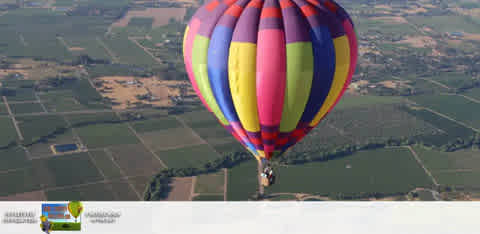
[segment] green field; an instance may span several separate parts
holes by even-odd
[[[472,20],[465,16],[457,16],[449,15],[447,16],[439,16],[417,17],[408,17],[408,21],[420,26],[426,25],[424,26],[432,27],[435,31],[440,32],[454,32],[463,31],[469,33],[480,33],[480,27],[472,21]]]
[[[49,156],[53,154],[51,147],[53,145],[70,144],[79,143],[77,139],[76,140],[71,129],[67,130],[61,134],[57,134],[41,141],[27,147],[27,148],[32,156],[37,157],[42,157]]]
[[[222,195],[198,195],[193,198],[193,201],[224,201],[224,196]]]
[[[35,101],[36,99],[34,92],[35,91],[31,88],[13,88],[13,91],[14,92],[10,92],[6,95],[5,95],[8,101]],[[12,89],[12,88],[8,88],[11,89]]]
[[[9,105],[12,111],[15,115],[19,114],[36,113],[41,112],[45,112],[40,104],[41,103],[22,103],[20,104],[11,104]]]
[[[21,168],[26,166],[27,164],[28,166],[28,159],[27,159],[25,150],[19,147],[12,147],[8,149],[4,149],[0,150],[0,171],[2,171]]]
[[[15,117],[19,123],[19,127],[23,135],[25,144],[30,144],[52,134],[56,131],[63,129],[66,130],[67,124],[62,117],[54,115],[49,115],[45,116],[29,116]]]
[[[85,114],[74,114],[66,115],[67,120],[71,123],[72,126],[76,126],[93,125],[101,123],[114,123],[119,121],[120,120],[118,116],[113,112],[104,112],[106,113]]]
[[[76,187],[52,190],[49,190],[46,192],[48,201],[75,201],[73,200],[82,201],[111,201],[115,200],[115,199],[110,189],[107,188],[106,184],[102,183],[94,184],[80,186]]]
[[[95,125],[89,125],[77,128],[76,129],[78,134],[86,146],[90,148],[98,148],[117,145],[130,144],[135,144],[140,143],[138,139],[130,130],[126,124],[97,124]]]
[[[295,165],[280,167],[276,169],[277,173],[277,183],[273,186],[267,189],[268,193],[307,193],[330,194],[342,193],[347,194],[355,194],[365,192],[372,193],[377,192],[389,194],[398,193],[406,193],[418,187],[431,187],[432,183],[421,167],[416,161],[411,153],[405,148],[393,148],[391,149],[382,149],[371,151],[362,151],[344,158],[331,160],[324,162],[318,162],[295,166]]]
[[[141,48],[139,47],[133,42],[128,39],[126,35],[119,34],[114,37],[103,39],[105,43],[112,50],[115,55],[119,57],[122,63],[131,64],[142,66],[153,66],[159,64],[149,55]]]
[[[432,109],[447,116],[475,128],[480,128],[480,122],[478,121],[480,118],[480,104],[469,100],[465,98],[460,96],[450,95],[424,95],[420,96],[413,96],[408,98],[421,105]]]
[[[170,129],[174,128],[178,128],[182,126],[180,122],[174,118],[172,117],[164,117],[156,119],[151,119],[139,121],[132,122],[132,126],[137,132],[141,133],[154,131]]]
[[[197,176],[196,180],[195,189],[194,193],[219,193],[219,194],[224,192],[224,183],[225,185],[224,176],[224,171],[222,171],[217,173],[204,175]]]
[[[472,98],[480,100],[480,88],[475,88],[467,90],[467,92],[463,94],[465,95]]]
[[[90,182],[99,181],[103,179],[101,175],[89,157],[88,153],[75,153],[77,154],[64,155],[51,158],[47,159],[44,161],[50,172],[53,176],[56,186],[77,185]]]
[[[11,118],[7,117],[0,117],[0,129],[2,129],[2,131],[0,135],[0,147],[4,147],[17,140],[17,133]]]
[[[427,78],[438,82],[452,88],[461,88],[466,86],[467,87],[471,86],[475,81],[471,76],[461,73],[449,72],[451,73],[441,73],[440,75],[433,77],[427,77]]]
[[[162,160],[166,163],[168,167],[175,168],[182,168],[195,167],[203,164],[211,160],[214,160],[220,156],[215,152],[207,145],[197,145],[195,146],[189,146],[177,149],[165,151],[158,151],[156,152]]]
[[[91,151],[89,152],[95,164],[104,175],[106,179],[113,179],[122,177],[122,175],[120,169],[116,166],[112,160],[111,156],[110,156],[104,151]]]
[[[64,112],[84,110],[88,108],[87,106],[83,105],[76,100],[73,92],[69,90],[61,91],[50,92],[38,94],[39,97],[43,102],[48,111],[53,112]]]
[[[249,160],[249,161],[242,163],[234,168],[228,169],[228,177],[227,200],[230,201],[243,201],[248,200],[249,196],[254,195],[258,187],[258,183],[257,176],[258,175],[257,168],[257,162],[254,160]]]
[[[4,115],[8,115],[8,111],[6,106],[5,103],[4,104],[1,100],[0,103],[0,116]]]
[[[113,195],[115,197],[114,201],[134,201],[139,200],[139,199],[136,193],[132,189],[126,180],[122,179],[122,180],[115,181],[110,183],[109,185],[110,185],[112,189]]]
[[[141,133],[141,137],[146,143],[153,151],[159,151],[170,148],[180,148],[184,146],[195,145],[202,144],[203,143],[201,139],[194,135],[190,129],[184,128],[174,128],[165,130],[150,132]]]
[[[408,35],[417,34],[417,32],[414,27],[408,24],[393,24],[391,23],[378,20],[374,20],[365,18],[357,18],[355,24],[356,27],[359,32],[380,32],[386,34]]]
[[[148,175],[159,172],[163,168],[161,164],[157,158],[141,144],[134,144],[130,145],[121,145],[108,148],[113,154],[114,159],[127,176]]]
[[[31,191],[38,190],[40,187],[30,167],[25,168],[17,170],[6,173],[0,173],[0,184],[2,185],[2,189],[0,191],[0,196],[6,196],[18,193],[30,192]]]
[[[108,54],[104,47],[101,45],[96,37],[83,37],[79,38],[68,37],[64,38],[64,39],[68,45],[68,46],[77,48],[76,49],[71,51],[72,54],[77,56],[82,55],[87,55],[93,59],[110,61],[112,59]]]
[[[421,119],[433,125],[442,131],[438,134],[424,135],[416,137],[415,139],[426,145],[441,146],[454,141],[459,138],[463,139],[467,139],[474,136],[475,132],[472,130],[454,122],[431,112],[426,110],[415,110],[406,108],[405,110],[417,118]]]

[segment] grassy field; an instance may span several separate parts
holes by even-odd
[[[172,117],[161,117],[163,118],[153,119],[149,119],[140,121],[136,121],[132,123],[132,127],[138,132],[140,133],[149,132],[160,130],[172,129],[173,128],[178,128],[182,126],[180,122],[174,118]]]
[[[5,103],[2,102],[4,101],[0,101],[0,116],[4,115],[8,115],[8,111],[6,106]]]
[[[112,158],[104,151],[92,151],[88,152],[90,153],[95,164],[99,169],[99,170],[103,172],[105,178],[109,179],[113,179],[122,177],[122,175],[120,169],[116,166],[112,160]]]
[[[6,173],[0,173],[0,184],[2,185],[2,189],[0,191],[0,196],[5,196],[9,195],[37,190],[40,188],[39,184],[35,178],[34,173],[33,175],[30,167],[26,168],[17,170]]]
[[[437,76],[433,77],[426,77],[430,79],[438,82],[452,88],[461,88],[465,85],[472,83],[474,81],[471,76],[460,73],[451,72],[449,73],[443,73]]]
[[[54,115],[50,115],[46,116],[29,116],[15,117],[19,123],[19,127],[23,135],[25,144],[30,144],[40,139],[53,133],[57,130],[64,128],[67,128],[67,124],[62,117]]]
[[[80,38],[66,37],[64,39],[68,45],[72,48],[70,52],[74,55],[78,56],[79,55],[85,55],[85,54],[94,59],[97,59],[111,61],[112,59],[107,52],[103,46],[99,43],[97,38],[95,37],[84,37]]]
[[[44,140],[45,141],[37,142],[34,144],[27,147],[31,155],[35,157],[43,157],[52,155],[53,153],[51,149],[51,146],[57,144],[72,144],[79,143],[77,139],[76,140],[71,129],[67,130],[61,134],[56,134],[56,135]]]
[[[77,128],[76,130],[78,134],[86,146],[90,148],[98,148],[117,145],[130,144],[136,144],[140,142],[125,124],[97,124],[95,125],[89,125]]]
[[[67,120],[71,123],[72,126],[87,125],[94,125],[100,123],[104,123],[115,122],[120,120],[116,114],[112,112],[104,112],[106,113],[85,114],[74,114],[66,115]]]
[[[39,97],[43,102],[45,106],[49,112],[63,112],[76,111],[88,109],[88,107],[78,102],[75,98],[73,92],[69,90],[64,90],[66,91],[61,91],[49,92],[38,94]]]
[[[141,144],[134,144],[130,145],[124,145],[112,147],[108,148],[113,154],[114,159],[118,164],[123,171],[125,172],[126,176],[133,176],[151,174],[159,172],[163,168],[161,164],[155,156],[150,152]]]
[[[224,201],[224,196],[222,195],[198,195],[193,198],[193,201]]]
[[[433,125],[443,132],[437,133],[439,134],[423,135],[415,138],[424,144],[436,146],[441,146],[453,141],[454,141],[458,138],[467,139],[474,135],[475,133],[474,131],[459,124],[438,115],[426,110],[422,110],[404,109],[408,112],[417,118],[425,121]]]
[[[400,103],[404,101],[402,97],[388,96],[374,96],[362,95],[358,96],[344,95],[335,107],[335,110],[346,109],[354,107],[358,107],[365,106],[380,104],[389,104]]]
[[[17,114],[36,113],[40,112],[44,112],[43,108],[42,107],[39,103],[23,103],[19,104],[10,104],[10,107],[12,111],[15,115]]]
[[[14,125],[12,121],[13,120],[8,117],[0,117],[0,129],[2,129],[2,131],[0,135],[0,147],[6,146],[13,142],[17,140],[17,133],[14,127]]]
[[[194,193],[223,193],[224,191],[224,171],[222,170],[223,171],[217,173],[204,175],[197,176],[196,180],[195,189]],[[222,199],[223,201],[223,196]]]
[[[112,50],[115,55],[119,57],[122,63],[131,64],[142,66],[148,66],[159,65],[150,55],[148,55],[145,51],[139,47],[133,42],[128,39],[126,35],[122,34],[118,34],[114,37],[104,39],[105,44]]]
[[[103,179],[101,175],[93,163],[90,159],[87,153],[77,153],[75,154],[65,155],[47,159],[44,159],[49,171],[53,176],[55,181],[55,185],[58,186],[76,185],[90,182],[99,181]]]
[[[150,132],[146,132],[140,135],[150,148],[155,151],[159,151],[163,150],[167,148],[180,148],[184,146],[202,144],[202,140],[193,134],[191,130],[186,128],[172,128],[172,129]]]
[[[111,201],[116,200],[112,193],[107,187],[105,183],[97,183],[99,184],[94,184],[81,186],[77,187],[60,189],[53,190],[49,190],[46,192],[48,201],[61,201],[66,200],[73,201],[71,200],[86,201]]]
[[[257,172],[257,162],[254,160],[250,160],[228,170],[228,177],[227,200],[230,201],[243,201],[248,200],[249,196],[253,195],[258,187]]]
[[[177,149],[165,151],[158,151],[156,152],[162,160],[166,163],[168,167],[177,168],[181,168],[194,167],[215,159],[220,156],[215,152],[207,145],[197,145],[195,146],[189,146]]]
[[[472,98],[480,100],[480,88],[475,88],[467,90],[467,92],[463,94],[465,95]]]
[[[267,189],[269,193],[289,192],[290,193],[309,193],[332,194],[338,193],[351,194],[362,192],[405,193],[412,190],[417,187],[431,187],[432,183],[428,177],[409,151],[405,148],[395,148],[391,149],[383,149],[372,151],[363,151],[344,158],[321,162],[310,163],[304,165],[280,167],[277,170],[277,184]]]
[[[480,118],[480,104],[469,100],[465,98],[460,96],[448,95],[424,95],[420,96],[413,96],[408,98],[420,105],[430,108],[438,112],[448,116],[456,120],[464,123],[472,127],[476,128],[480,128],[480,122],[478,121]]]
[[[113,194],[115,198],[114,200],[117,201],[134,201],[139,200],[139,199],[136,193],[132,189],[126,180],[122,179],[122,180],[115,181],[110,183],[109,185],[111,186]]]
[[[28,159],[27,159],[25,150],[19,147],[12,147],[12,148],[0,150],[0,171],[2,171],[21,168],[26,166],[27,164],[28,166]]]
[[[413,148],[417,153],[426,167],[430,170],[432,174],[440,184],[454,186],[462,186],[480,188],[480,184],[478,181],[480,174],[480,155],[477,151],[467,150],[463,150],[452,152],[441,152],[427,149],[423,147],[418,146]]]
[[[417,17],[409,17],[408,20],[413,23],[417,25],[424,25],[430,27],[432,27],[435,31],[440,32],[452,32],[463,31],[469,33],[480,33],[480,29],[477,24],[473,23],[474,22],[464,16],[454,16],[451,15],[447,16],[439,16]]]
[[[8,101],[35,101],[36,99],[36,98],[34,94],[34,90],[31,88],[14,88],[12,92],[7,95],[5,95]]]

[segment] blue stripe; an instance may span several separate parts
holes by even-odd
[[[221,25],[216,27],[211,37],[211,40],[208,51],[208,60],[207,65],[211,88],[214,96],[221,110],[226,118],[230,122],[239,122],[239,119],[236,113],[232,99],[229,85],[228,72],[228,65],[229,49],[233,33],[233,29]]]
[[[311,33],[314,61],[314,72],[309,99],[306,106],[300,122],[310,123],[321,108],[331,88],[333,82],[335,70],[335,49],[329,28],[325,26],[321,26],[312,28]]]

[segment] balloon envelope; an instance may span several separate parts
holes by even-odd
[[[81,202],[77,201],[70,201],[68,205],[68,209],[70,213],[74,218],[78,218],[83,210],[83,206],[82,206]]]
[[[357,55],[357,39],[352,20],[344,9],[332,0],[211,0],[199,8],[190,21],[184,34],[183,51],[186,70],[193,87],[202,102],[217,118],[222,125],[243,145],[259,159],[264,158],[270,159],[273,155],[279,155],[298,142],[322,120],[336,104],[348,86],[355,70]]]

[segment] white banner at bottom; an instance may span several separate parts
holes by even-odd
[[[311,233],[354,234],[429,234],[476,234],[480,233],[480,203],[474,202],[0,202],[0,234],[60,233],[66,231],[77,233],[104,234],[110,233],[147,234],[247,234]]]

